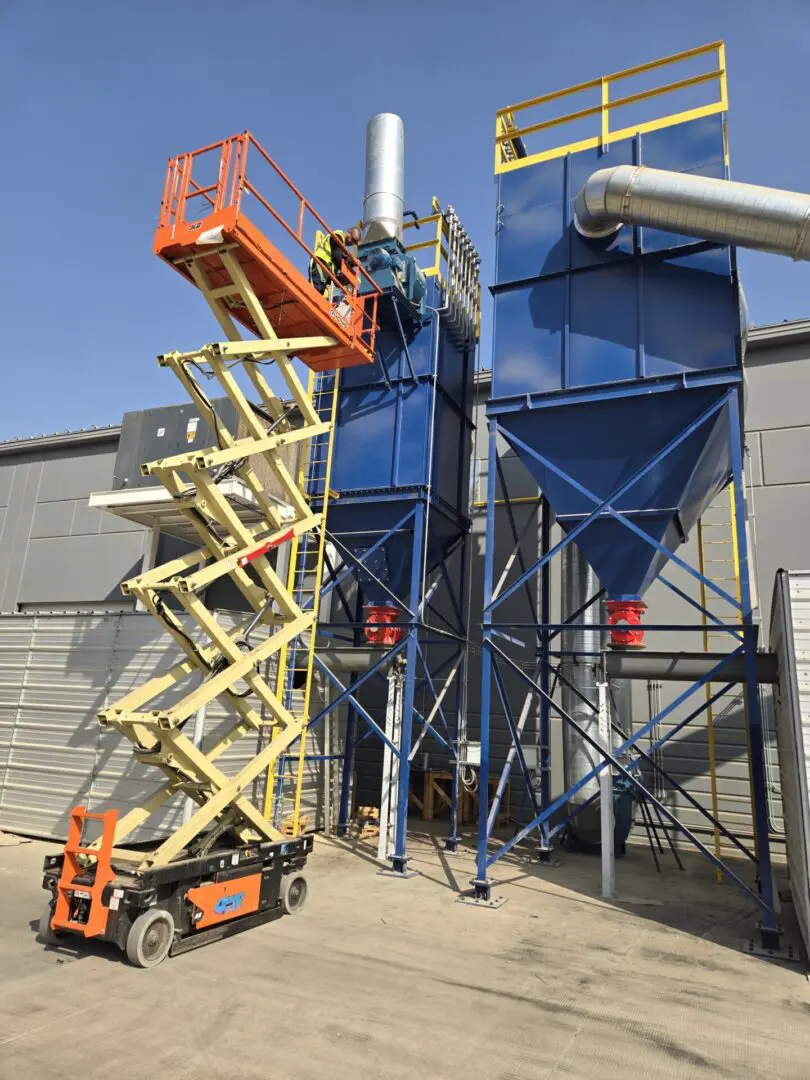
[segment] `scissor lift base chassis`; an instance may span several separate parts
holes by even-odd
[[[105,931],[93,939],[111,942],[124,951],[130,931],[137,918],[153,908],[168,911],[174,921],[174,939],[168,954],[173,956],[279,918],[284,914],[281,895],[283,876],[303,870],[313,843],[311,835],[282,842],[241,845],[218,849],[205,856],[180,860],[164,866],[136,871],[111,861],[117,876],[103,889],[102,902],[108,913]],[[217,892],[230,899],[240,894],[239,881],[254,886],[256,907],[243,913],[245,904],[227,905],[224,911],[202,915],[216,919],[213,923],[200,926],[199,907],[188,898],[189,891],[221,886]],[[64,859],[64,854],[45,858],[43,885],[55,897]],[[81,923],[84,900],[80,894],[73,900],[71,916]],[[58,929],[51,932],[66,939],[86,936],[80,930]],[[87,885],[93,884],[93,868],[88,872]]]

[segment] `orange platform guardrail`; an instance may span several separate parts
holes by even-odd
[[[341,280],[325,267],[333,287],[325,297],[309,282],[307,272],[313,249],[316,228],[335,236],[310,203],[248,131],[181,155],[169,160],[154,247],[157,254],[198,286],[201,276],[192,272],[193,262],[206,281],[206,298],[253,333],[261,336],[249,306],[218,256],[219,249],[233,250],[251,287],[280,339],[287,341],[328,336],[336,338],[335,346],[296,350],[296,354],[313,369],[322,370],[373,362],[379,288],[339,238],[334,238],[346,255]]]

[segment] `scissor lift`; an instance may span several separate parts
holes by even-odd
[[[64,854],[46,859],[44,884],[52,896],[40,925],[44,937],[70,933],[114,941],[139,966],[153,966],[167,956],[301,909],[308,888],[302,870],[313,841],[308,835],[285,838],[272,822],[272,797],[260,808],[253,799],[262,779],[271,793],[275,762],[294,746],[303,763],[325,535],[339,368],[373,361],[377,289],[357,264],[322,297],[290,259],[290,246],[311,257],[303,236],[308,216],[326,226],[250,134],[245,133],[170,161],[155,244],[156,252],[199,287],[228,340],[158,357],[183,385],[214,433],[216,446],[143,464],[143,474],[159,478],[200,539],[200,548],[124,582],[121,588],[153,614],[181,648],[184,659],[99,713],[99,722],[132,740],[135,760],[162,770],[167,781],[146,803],[119,818],[114,810],[103,815],[103,834],[92,842],[82,838],[88,811],[76,808]],[[197,804],[192,816],[155,848],[126,850],[120,843],[180,793]],[[252,147],[297,202],[297,225],[291,227],[246,177],[247,156]],[[203,753],[184,729],[203,705],[221,696],[234,714],[234,727],[214,746]],[[206,587],[228,576],[252,610],[235,630],[223,629],[204,601]],[[264,518],[258,525],[244,523],[218,486],[234,475],[249,489]],[[259,749],[236,776],[227,776],[216,761],[238,738],[251,737]],[[229,431],[215,413],[201,379],[216,380],[236,411],[243,434]],[[244,212],[249,196],[280,226],[287,255]],[[211,153],[220,157],[216,183],[206,186],[193,178],[195,163]],[[287,404],[273,392],[261,369],[272,362],[282,377],[292,401]],[[259,479],[269,469],[292,511],[285,515]],[[282,581],[271,558],[282,545],[291,545],[289,580]],[[292,443],[301,447],[301,468],[293,477],[282,454]],[[310,595],[305,603],[296,579],[303,559],[311,571]],[[290,694],[289,661],[303,674],[303,694]],[[298,376],[293,355],[311,368],[307,388]],[[312,476],[317,478],[317,499],[308,492]],[[237,322],[257,336],[243,340]],[[295,796],[296,835],[301,783]]]

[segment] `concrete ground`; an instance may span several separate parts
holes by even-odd
[[[0,848],[0,968],[0,1078],[165,1080],[315,1080],[372,1077],[483,1078],[487,1080],[717,1078],[804,1080],[810,1075],[810,989],[803,969],[747,957],[739,948],[754,923],[750,903],[728,886],[716,886],[711,869],[690,858],[683,874],[668,859],[657,876],[647,849],[635,848],[617,866],[622,900],[609,905],[599,898],[599,860],[567,854],[561,867],[543,870],[518,858],[498,864],[499,892],[509,901],[497,911],[477,909],[454,902],[471,875],[470,853],[447,858],[431,835],[422,834],[412,842],[413,864],[422,874],[404,882],[377,876],[368,850],[320,838],[310,865],[311,896],[305,912],[169,961],[150,971],[134,970],[107,946],[49,949],[40,944],[31,925],[43,906],[38,874],[48,845],[38,842]]]

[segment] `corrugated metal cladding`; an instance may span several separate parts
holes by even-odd
[[[742,685],[736,685],[716,703],[713,719],[718,817],[722,824],[751,847],[754,834],[751,806],[746,725]],[[712,810],[708,715],[704,710],[661,749],[658,760],[668,774],[706,810]],[[769,785],[769,818],[778,855],[782,828],[777,755],[770,687],[759,688],[766,747],[766,769]],[[641,772],[647,784],[678,817],[707,843],[713,836],[712,824],[666,780],[653,778],[653,770],[645,766]],[[649,608],[644,618],[650,623],[690,623],[684,603],[661,582],[655,582],[645,597]],[[667,716],[652,737],[662,736],[706,701],[706,689],[699,689]],[[633,685],[633,731],[647,724],[651,716],[650,683],[636,680]],[[700,602],[699,584],[685,571],[670,562],[666,571],[667,579],[693,599]],[[666,634],[666,647],[675,651],[702,650],[702,634],[675,632]],[[686,691],[689,684],[666,682],[658,685],[657,708],[665,708]],[[722,494],[704,516],[704,520],[728,519],[727,495]],[[693,567],[700,562],[695,534],[678,554]],[[733,645],[731,638],[725,643],[720,635],[710,639],[710,649],[727,652]],[[731,571],[721,565],[713,578],[726,587],[732,583],[718,579]],[[731,855],[736,849],[721,836],[721,852]],[[647,640],[648,647],[655,648],[655,637],[651,632]],[[712,683],[711,693],[720,691],[723,683]],[[642,738],[641,749],[649,750],[650,740]],[[707,548],[710,559],[719,548]],[[636,840],[647,838],[637,829]],[[726,613],[715,606],[713,610],[724,617]]]
[[[775,696],[775,711],[790,887],[806,950],[810,953],[810,573],[778,571],[773,598],[771,625],[771,644],[779,658],[779,681]]]
[[[66,614],[0,615],[0,829],[64,840],[70,809],[81,802],[94,810],[117,808],[122,815],[148,798],[162,784],[160,771],[134,762],[129,741],[98,727],[96,713],[178,660],[180,650],[147,613],[124,612],[116,614]],[[321,827],[324,821],[322,762],[307,766],[302,804],[311,828]],[[129,838],[133,841],[149,841],[166,834],[182,822],[185,800],[179,795]],[[233,724],[233,717],[219,701],[211,702],[197,721],[204,751],[214,745]],[[256,754],[257,738],[245,734],[216,761],[228,776],[234,775]],[[314,729],[307,744],[311,754],[323,753],[323,727]],[[218,617],[224,626],[232,626],[238,615],[220,612]],[[262,791],[251,793],[261,806]]]

